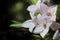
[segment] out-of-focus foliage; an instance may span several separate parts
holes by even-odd
[[[11,11],[18,12],[23,8],[23,3],[19,2],[15,4],[12,8],[13,10]]]
[[[39,0],[29,0],[27,1],[31,4],[37,4],[35,3]]]
[[[14,5],[13,5],[11,9],[12,15],[14,15],[15,18],[14,19],[22,21],[24,20],[23,17],[22,11],[23,7],[24,4],[22,2],[18,2]]]
[[[28,4],[36,4],[37,0],[28,0],[26,2],[28,2],[28,4],[27,3],[26,4],[22,2],[18,2],[13,5],[11,11],[13,14],[12,15],[14,15],[14,19],[12,20],[13,24],[10,25],[10,27],[21,28],[22,26],[21,26],[23,22],[27,20],[30,19],[29,12],[26,10],[29,5]],[[40,35],[36,35],[34,34],[32,35],[34,37],[35,40],[52,40],[52,37],[50,38],[50,34],[46,38],[43,39]],[[57,40],[60,40],[59,38],[60,38],[60,37],[58,38]],[[25,1],[25,0],[24,0]],[[59,15],[60,15],[60,14]],[[32,40],[33,40],[33,39]]]
[[[60,5],[58,5],[57,14],[56,13],[57,17],[56,18],[59,23],[60,21]]]

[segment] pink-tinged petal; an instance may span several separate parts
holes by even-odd
[[[49,7],[43,3],[41,3],[40,6],[40,10],[42,13],[46,13],[48,11]]]
[[[56,22],[52,22],[51,26],[50,24],[51,29],[55,31],[56,30],[60,29],[60,23]]]
[[[38,10],[36,5],[31,5],[29,6],[28,6],[27,10],[31,12],[34,12]]]

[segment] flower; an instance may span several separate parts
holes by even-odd
[[[47,18],[50,18],[50,14],[48,14],[48,16],[46,14],[48,11],[49,7],[40,1],[40,0],[35,5],[31,5],[27,9],[30,12],[31,19],[26,21],[22,24],[23,27],[25,27],[25,28],[29,28],[29,31],[32,32],[32,31],[34,27],[36,27],[33,33],[35,33],[35,34],[40,34],[42,36],[43,39],[48,32],[49,30],[50,25],[53,23],[49,22],[51,20]],[[37,14],[36,13],[37,13]],[[36,14],[36,15],[35,14]]]

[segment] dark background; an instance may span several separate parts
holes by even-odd
[[[34,4],[38,1],[36,0],[0,0],[0,40],[52,40],[50,36],[50,35],[43,39],[39,36],[41,35],[36,35],[29,32],[28,29],[21,27],[21,24],[25,21],[29,19],[31,19],[28,11],[26,10],[29,5]],[[57,39],[59,40],[59,38]]]

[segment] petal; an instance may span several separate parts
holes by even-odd
[[[36,16],[34,16],[35,12],[30,12],[30,15],[32,19],[36,18]]]
[[[44,30],[44,28],[40,25],[36,25],[36,27],[34,31],[34,33],[38,34]]]
[[[42,37],[43,39],[45,37],[49,30],[49,28],[46,29],[42,32],[40,34]]]
[[[36,4],[36,5],[39,9],[41,1],[42,0],[38,0]]]
[[[55,21],[56,21],[56,15],[54,16],[52,16],[50,20]]]
[[[41,24],[42,24],[46,17],[45,16],[41,16],[39,17],[38,18],[38,23]]]
[[[50,2],[50,0],[43,0],[43,2]]]
[[[49,11],[52,15],[56,15],[57,8],[57,4],[54,8],[50,7],[52,8],[49,8],[48,13]]]
[[[49,7],[43,3],[44,2],[47,0],[42,0],[44,1],[42,3],[41,0],[37,0],[39,1],[36,3],[36,5],[38,9],[39,10],[43,13],[46,13],[47,12]]]
[[[29,29],[30,32],[32,32],[32,31],[35,26],[31,26]]]
[[[42,12],[42,13],[46,13],[48,10],[48,6],[43,3],[40,4],[40,8]]]
[[[53,39],[56,39],[58,36],[59,30],[56,30],[56,31],[53,36]]]
[[[31,5],[26,9],[31,12],[36,12],[34,11],[38,10],[36,6],[37,5]]]
[[[32,19],[32,20],[35,25],[38,24],[38,21],[36,17]]]
[[[47,23],[52,23],[50,22],[56,21],[56,16],[56,15],[49,18],[47,18]]]
[[[22,27],[28,28],[33,27],[35,26],[33,22],[31,21],[33,20],[29,20],[25,21],[22,25]]]

